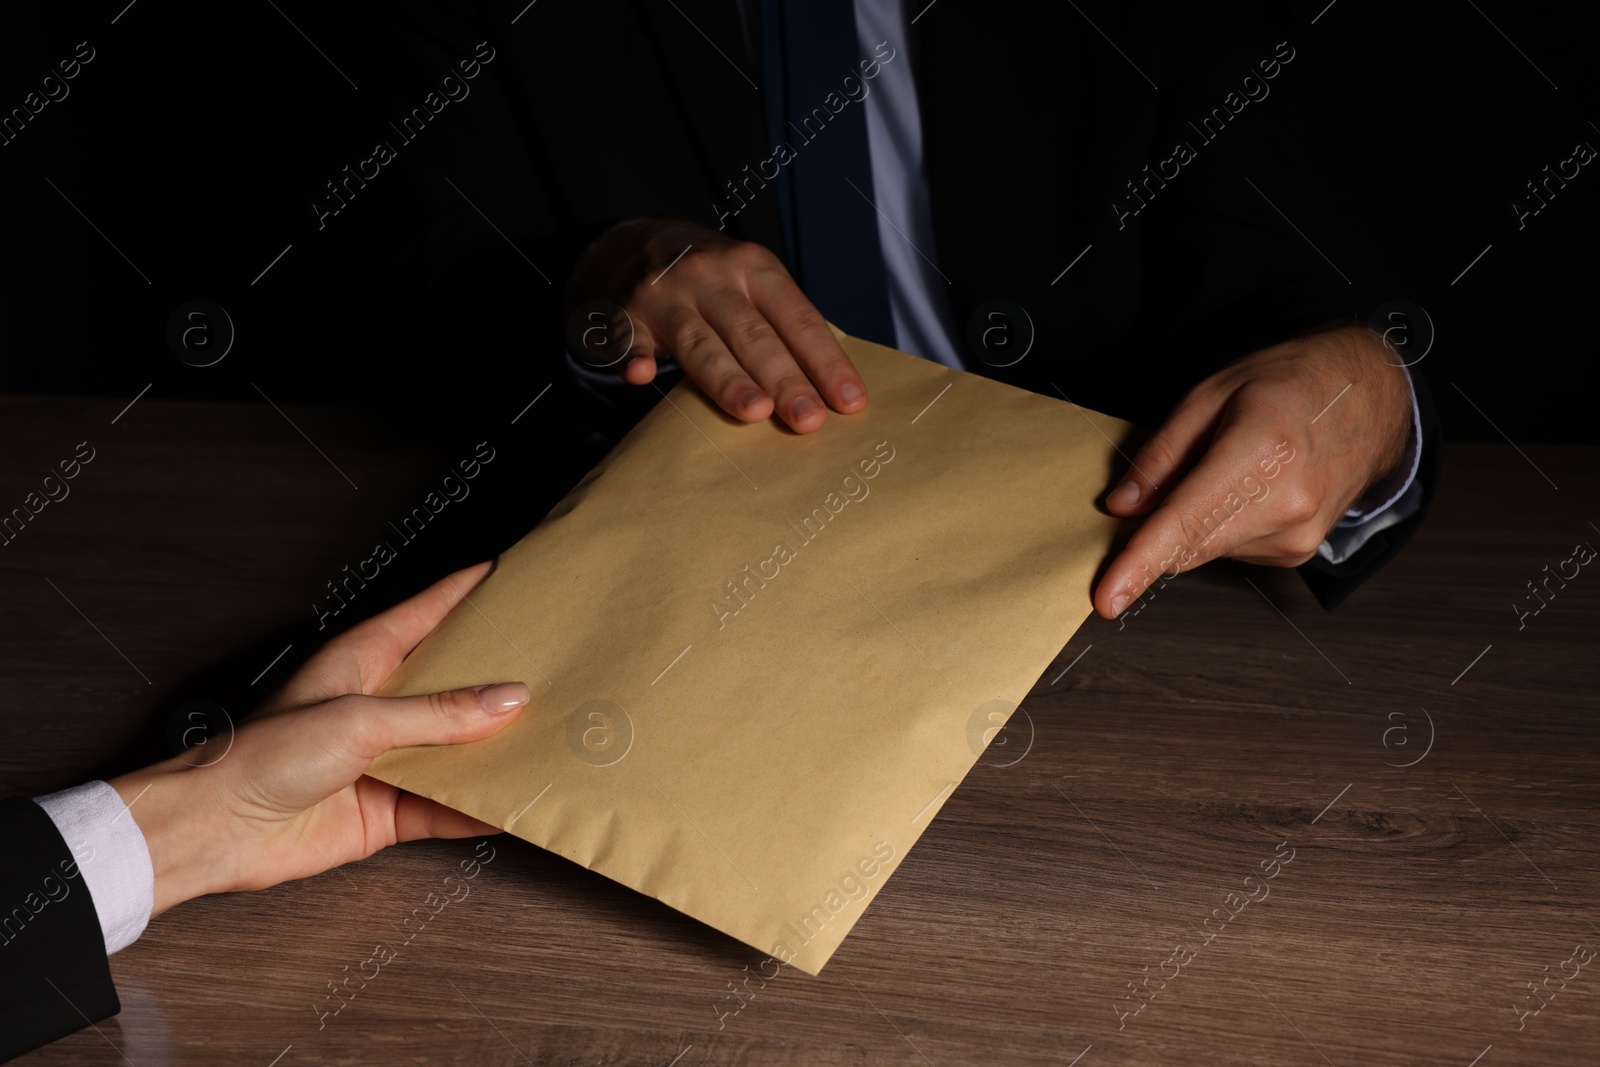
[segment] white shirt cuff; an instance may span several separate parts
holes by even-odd
[[[93,781],[34,800],[47,813],[76,857],[97,914],[108,956],[131,944],[143,933],[153,908],[153,869],[144,835],[116,790],[104,781]]]

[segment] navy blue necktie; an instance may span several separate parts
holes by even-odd
[[[765,115],[773,147],[787,146],[789,162],[780,165],[776,183],[796,280],[813,304],[831,321],[853,336],[892,346],[896,340],[889,302],[887,276],[879,241],[877,212],[868,198],[874,195],[864,97],[851,100],[847,88],[860,93],[861,73],[853,0],[760,0]]]

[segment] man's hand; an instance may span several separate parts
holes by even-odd
[[[619,225],[596,242],[579,263],[568,291],[569,308],[597,299],[621,305],[633,323],[633,341],[621,373],[627,382],[642,386],[655,378],[657,357],[671,353],[688,376],[727,413],[746,422],[760,422],[775,413],[796,433],[812,432],[825,422],[823,399],[838,412],[857,412],[867,403],[862,380],[815,307],[809,302],[775,255],[759,244],[737,241],[691,222],[642,218]]]
[[[512,721],[529,699],[529,689],[519,681],[415,697],[381,698],[371,696],[406,656],[491,569],[486,563],[456,573],[416,596],[334,638],[318,652],[230,740],[220,736],[189,753],[111,781],[145,836],[155,876],[153,916],[184,900],[210,893],[263,888],[366,857],[393,843],[431,837],[453,838],[498,833],[494,826],[365,776],[366,767],[381,753],[399,746],[461,743],[486,738]],[[189,762],[213,745],[227,746],[222,755],[203,765]]]
[[[1121,517],[1147,516],[1101,580],[1093,600],[1100,615],[1114,619],[1155,580],[1224,556],[1265,565],[1291,567],[1308,561],[1334,525],[1366,489],[1392,472],[1402,459],[1411,429],[1411,400],[1405,370],[1395,364],[1381,340],[1366,328],[1350,327],[1279,344],[1243,358],[1195,386],[1135,456],[1127,480],[1107,497],[1106,508]]]

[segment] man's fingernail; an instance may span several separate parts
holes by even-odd
[[[1107,498],[1107,504],[1120,507],[1129,507],[1135,505],[1139,502],[1141,495],[1140,486],[1130,479],[1117,487]]]
[[[853,404],[862,399],[865,394],[861,387],[853,382],[847,382],[839,390],[840,399],[845,404]]]
[[[527,704],[532,697],[528,686],[521,682],[508,682],[478,687],[476,691],[481,705],[486,712],[497,715],[509,712]]]
[[[757,404],[764,398],[764,394],[758,390],[750,390],[741,395],[739,402],[739,408],[748,410]]]
[[[1130,602],[1129,596],[1122,594],[1118,594],[1112,598],[1111,605],[1114,617],[1121,615]]]
[[[817,404],[808,397],[802,396],[794,402],[791,409],[793,419],[797,421],[803,420],[819,410]]]

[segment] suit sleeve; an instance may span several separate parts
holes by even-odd
[[[4,842],[7,863],[0,865],[0,1060],[8,1060],[120,1012],[120,1004],[113,984],[99,918],[79,865],[87,856],[76,856],[47,813],[30,798],[0,799],[0,841]]]

